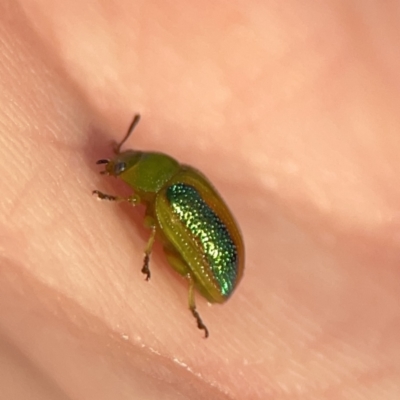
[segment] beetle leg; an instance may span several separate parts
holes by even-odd
[[[156,234],[156,226],[154,225],[150,227],[152,231],[148,242],[145,249],[145,253],[143,266],[141,272],[146,275],[146,281],[148,281],[149,280],[151,275],[149,265],[150,257],[155,240]]]
[[[209,332],[207,328],[204,324],[199,314],[196,309],[194,294],[194,281],[189,271],[188,267],[179,254],[176,253],[176,251],[167,246],[164,246],[164,251],[169,262],[172,267],[181,275],[187,278],[189,282],[189,291],[188,300],[189,308],[192,314],[196,320],[198,328],[205,331],[205,338],[209,337]]]
[[[190,274],[187,275],[189,282],[189,295],[188,299],[189,303],[189,308],[191,312],[195,319],[196,319],[198,328],[204,330],[206,339],[209,335],[209,332],[207,328],[204,324],[199,314],[196,309],[194,294],[194,281]]]
[[[96,194],[99,199],[104,200],[120,202],[128,202],[133,205],[136,205],[141,202],[139,196],[135,195],[135,194],[131,196],[125,197],[117,196],[106,194],[97,190],[93,190],[91,194]]]
[[[170,265],[181,275],[185,277],[187,277],[189,273],[189,270],[187,264],[183,261],[181,256],[173,249],[167,245],[164,245],[164,252]]]

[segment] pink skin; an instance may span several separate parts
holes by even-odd
[[[400,399],[400,38],[398,1],[372,2],[341,1],[225,2],[49,1],[19,2],[7,0],[0,5],[0,153],[0,252],[0,385],[3,399],[246,399]],[[151,260],[152,280],[147,284],[140,272],[145,245],[150,232],[143,226],[143,209],[97,201],[90,195],[93,188],[120,195],[130,191],[114,179],[99,175],[95,160],[111,156],[110,141],[120,139],[137,111],[143,119],[126,147],[163,151],[204,171],[223,194],[241,225],[246,242],[247,258],[245,276],[235,295],[225,304],[211,307],[197,296],[198,309],[211,334],[204,340],[187,308],[187,284],[167,264],[158,245]]]

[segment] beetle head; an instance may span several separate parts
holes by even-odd
[[[101,164],[105,164],[105,169],[100,173],[106,175],[118,177],[119,176],[126,171],[130,169],[136,165],[140,159],[142,152],[132,150],[128,150],[118,154],[114,158],[110,159],[100,159],[95,163],[99,165]]]

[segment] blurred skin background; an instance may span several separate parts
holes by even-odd
[[[334,399],[398,399],[400,395],[400,54],[400,3],[348,1],[228,2],[52,1],[19,2],[4,0],[0,6],[0,224],[0,399]],[[187,309],[187,284],[168,265],[158,245],[151,260],[152,280],[146,284],[140,271],[149,231],[143,227],[143,209],[98,202],[90,195],[93,189],[125,194],[130,191],[115,180],[100,176],[95,160],[111,156],[111,141],[121,139],[136,112],[143,118],[126,147],[165,152],[202,170],[221,192],[241,225],[246,244],[246,269],[243,281],[227,304],[210,307],[197,295],[197,307],[211,334],[205,341]]]

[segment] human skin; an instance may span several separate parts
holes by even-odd
[[[0,191],[0,385],[3,398],[12,399],[320,399],[398,399],[400,395],[400,74],[400,9],[397,2],[315,1],[260,2],[205,2],[57,1],[18,2],[5,0],[0,5]],[[221,192],[241,225],[246,244],[246,272],[240,285],[228,303],[211,307],[197,295],[197,307],[211,334],[206,341],[187,309],[187,283],[169,267],[158,244],[151,259],[152,280],[146,284],[140,270],[149,231],[142,226],[144,209],[98,201],[90,194],[93,189],[128,195],[130,190],[114,179],[101,176],[95,161],[112,155],[110,142],[122,138],[135,112],[143,118],[126,146],[165,152],[202,170]]]

